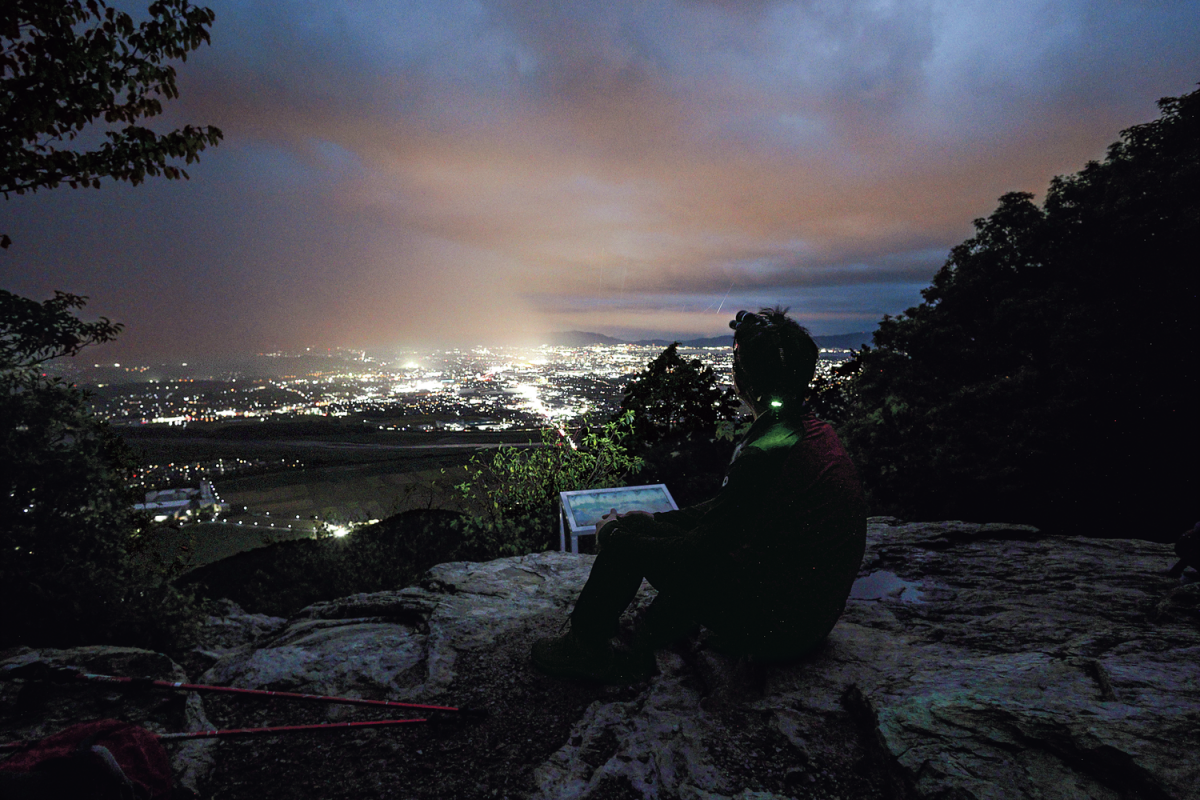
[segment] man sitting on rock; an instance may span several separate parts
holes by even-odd
[[[758,314],[740,311],[734,321],[734,388],[755,416],[751,428],[734,453],[718,494],[712,500],[683,510],[652,514],[639,511],[607,515],[597,526],[598,554],[572,613],[569,633],[534,643],[531,656],[536,667],[551,675],[625,684],[648,677],[654,669],[653,651],[705,625],[712,634],[711,646],[729,653],[764,660],[789,660],[812,650],[829,632],[842,612],[865,549],[866,505],[856,471],[830,425],[815,418],[803,403],[819,352],[808,332],[779,309],[762,309]],[[620,616],[636,594],[644,577],[659,592],[635,633],[632,652],[612,647]]]

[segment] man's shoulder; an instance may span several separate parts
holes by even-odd
[[[796,428],[800,437],[804,439],[824,439],[839,440],[833,424],[810,413],[796,422]]]
[[[746,447],[768,452],[784,450],[789,450],[805,436],[805,428],[802,420],[793,421],[778,417],[771,420],[767,426],[756,436],[744,443]]]
[[[746,442],[746,446],[766,451],[779,450],[791,450],[798,445],[815,446],[823,446],[834,445],[840,448],[840,440],[833,426],[828,422],[810,413],[797,419],[782,419],[775,422],[752,441]]]
[[[795,465],[810,463],[828,465],[841,464],[851,471],[855,469],[849,455],[832,425],[826,421],[811,415],[804,420],[797,446],[792,449],[789,463]]]

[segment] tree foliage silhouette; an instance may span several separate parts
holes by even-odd
[[[1197,304],[1196,242],[1200,241],[1200,92],[1160,100],[1160,119],[1125,130],[1102,162],[1090,162],[1078,174],[1053,179],[1041,208],[1027,192],[1007,193],[989,218],[975,220],[976,235],[956,247],[923,295],[924,302],[894,318],[885,316],[860,360],[855,399],[841,430],[869,489],[876,509],[916,517],[1022,520],[1082,532],[1101,529],[1130,535],[1169,536],[1194,522],[1197,478],[1197,380],[1200,363],[1189,354],[1196,340]]]
[[[6,196],[67,184],[73,188],[100,188],[103,177],[138,184],[148,176],[187,179],[187,172],[167,160],[197,161],[199,152],[223,138],[219,128],[187,126],[161,135],[136,123],[162,113],[162,99],[178,98],[175,69],[168,60],[186,60],[187,53],[208,42],[214,15],[210,9],[190,5],[186,0],[157,0],[148,7],[149,19],[136,25],[128,14],[117,12],[100,0],[9,0],[0,6],[0,192]],[[102,131],[104,141],[90,150],[63,145]],[[0,247],[10,246],[9,236],[0,234]]]
[[[16,643],[61,645],[113,641],[164,647],[184,631],[187,601],[151,571],[136,566],[130,555],[144,523],[132,508],[136,499],[126,485],[135,460],[121,439],[89,410],[86,393],[41,371],[45,361],[79,352],[85,346],[112,340],[121,328],[105,319],[91,323],[81,322],[73,313],[84,305],[85,298],[58,292],[53,299],[40,303],[0,290],[0,463],[0,606],[11,610],[0,634],[0,647]]]
[[[835,425],[840,425],[850,413],[854,398],[854,380],[862,366],[862,360],[869,347],[865,347],[853,352],[851,357],[832,369],[828,375],[817,374],[810,384],[807,400],[809,407],[817,417]]]
[[[0,631],[0,644],[61,645],[106,641],[165,646],[187,630],[189,603],[156,573],[136,566],[131,556],[143,526],[125,482],[134,460],[120,438],[90,412],[85,393],[41,371],[43,363],[113,339],[121,328],[105,319],[87,324],[74,315],[86,298],[62,292],[42,304],[0,289],[0,606],[12,610]],[[198,153],[222,138],[218,128],[189,126],[161,135],[136,123],[162,113],[162,100],[178,97],[175,68],[168,63],[207,42],[214,12],[179,0],[155,0],[141,24],[97,0],[10,0],[0,6],[0,192],[6,196],[61,186],[99,188],[104,177],[139,185],[148,175],[185,180],[188,173],[168,160],[196,161]],[[80,139],[103,138],[91,149],[74,146]],[[0,247],[12,244],[8,236],[0,234]]]
[[[699,432],[710,433],[715,431],[718,421],[732,418],[739,407],[739,402],[732,389],[722,390],[717,386],[715,372],[697,359],[685,360],[677,353],[678,342],[670,345],[626,386],[618,415],[632,412],[635,437],[642,444],[651,444],[663,438]]]

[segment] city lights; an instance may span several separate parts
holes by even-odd
[[[484,348],[424,352],[415,358],[408,354],[392,361],[369,357],[360,351],[335,351],[327,366],[274,377],[243,374],[222,380],[181,377],[112,385],[94,404],[95,413],[117,425],[154,425],[185,426],[189,424],[296,418],[316,416],[335,418],[359,417],[378,431],[499,430],[560,425],[583,416],[606,417],[617,409],[627,382],[663,349],[655,345],[595,345],[586,347]],[[719,385],[731,386],[730,348],[679,348],[680,355],[714,369]],[[850,355],[847,351],[822,351],[817,373],[824,374]],[[128,373],[141,374],[150,366],[125,367]],[[269,353],[271,360],[290,358],[286,353]]]
[[[385,446],[420,447],[423,440],[435,447],[471,447],[467,444],[443,444],[446,433],[555,430],[565,446],[576,447],[569,430],[583,419],[606,420],[619,408],[625,386],[663,349],[658,346],[600,345],[584,347],[483,348],[426,352],[415,359],[405,355],[391,362],[354,351],[354,359],[308,357],[302,365],[253,373],[244,371],[219,378],[198,374],[164,377],[149,365],[122,367],[131,376],[150,372],[137,381],[113,385],[92,401],[96,413],[117,426],[201,427],[200,437],[224,427],[321,417],[329,419],[335,437],[347,428],[385,437],[399,435],[407,438],[381,440]],[[160,490],[184,491],[186,487],[208,486],[211,494],[181,512],[168,509],[174,524],[206,524],[259,532],[265,536],[326,535],[343,538],[365,523],[296,514],[292,509],[232,506],[223,500],[210,481],[306,468],[306,464],[295,458],[239,458],[228,455],[208,460],[142,464],[131,484],[148,493],[146,511]],[[687,348],[680,346],[679,355],[713,369],[719,385],[731,386],[731,348]],[[817,374],[826,376],[851,354],[847,351],[822,351]],[[271,359],[295,358],[286,354],[260,354]]]

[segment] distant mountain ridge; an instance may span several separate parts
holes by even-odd
[[[732,345],[732,335],[702,338],[685,339],[649,339],[630,342],[598,333],[578,331],[562,331],[548,334],[545,343],[551,346],[570,347],[579,347],[599,344],[608,345],[631,344],[645,346],[660,346],[665,347],[677,341],[684,347],[727,347]],[[825,349],[858,349],[872,341],[872,332],[853,332],[844,334],[813,337],[818,347]]]
[[[630,343],[603,334],[578,331],[561,331],[547,334],[544,340],[545,344],[552,346],[575,347],[599,344],[613,345]]]

